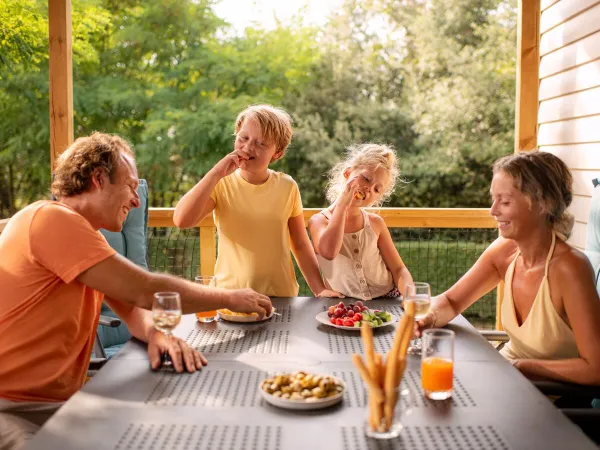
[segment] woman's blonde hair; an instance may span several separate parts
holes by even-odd
[[[515,187],[521,191],[531,202],[535,202],[541,207],[545,214],[548,222],[556,231],[568,237],[572,230],[574,223],[574,217],[567,210],[573,199],[572,185],[573,179],[571,172],[561,159],[548,152],[532,151],[518,153],[504,157],[496,161],[493,166],[493,174],[503,171],[514,179]]]
[[[395,151],[392,147],[387,145],[374,143],[366,143],[348,147],[346,156],[344,160],[334,165],[329,174],[329,180],[326,191],[326,197],[329,202],[333,203],[343,191],[347,181],[344,175],[346,170],[354,170],[361,167],[365,167],[374,171],[382,167],[386,168],[389,173],[389,182],[384,188],[384,192],[377,203],[369,206],[379,206],[385,202],[390,197],[393,192],[400,173],[398,167],[398,163]]]
[[[122,153],[133,158],[134,155],[128,143],[118,136],[98,132],[94,132],[90,136],[78,138],[69,148],[59,156],[53,176],[51,190],[56,198],[68,197],[81,194],[89,189],[93,173],[96,168],[101,168],[106,171],[111,183],[113,183]]]
[[[246,120],[254,120],[258,123],[264,138],[270,143],[274,143],[278,152],[280,151],[284,152],[289,145],[291,141],[293,133],[292,126],[292,118],[285,110],[266,104],[259,104],[250,106],[241,112],[238,116],[235,123],[235,134],[236,136]]]

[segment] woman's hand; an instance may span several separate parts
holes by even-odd
[[[436,314],[433,312],[429,312],[425,317],[415,322],[414,328],[414,332],[416,337],[421,337],[423,330],[434,327],[436,320]]]

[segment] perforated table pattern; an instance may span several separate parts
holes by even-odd
[[[339,300],[297,298],[273,300],[279,314],[266,322],[246,324],[221,322],[200,325],[193,316],[186,316],[175,333],[208,357],[209,365],[196,373],[176,374],[167,370],[149,371],[145,347],[132,340],[120,355],[112,360],[44,426],[28,448],[35,449],[171,450],[216,449],[282,450],[287,449],[367,450],[392,449],[485,449],[498,450],[544,448],[595,448],[579,430],[566,419],[525,379],[509,364],[460,316],[450,326],[456,333],[456,354],[453,398],[444,402],[432,402],[423,397],[420,386],[420,359],[410,356],[402,385],[402,404],[404,428],[399,438],[388,441],[376,441],[364,435],[367,396],[361,378],[351,363],[351,354],[363,352],[359,331],[339,330],[317,322],[314,316]],[[272,374],[296,370],[331,374],[342,379],[347,387],[342,403],[326,410],[302,412],[278,409],[265,402],[259,392],[259,381]],[[383,354],[391,348],[396,324],[374,330],[374,348]],[[372,301],[371,307],[386,310],[399,316],[403,313],[395,300]]]

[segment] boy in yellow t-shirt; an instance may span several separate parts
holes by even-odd
[[[296,183],[289,175],[271,170],[268,166],[282,157],[291,140],[292,135],[291,118],[284,110],[267,105],[255,105],[247,108],[238,115],[235,125],[235,138],[234,150],[215,165],[179,202],[175,210],[174,221],[179,228],[193,227],[213,210],[218,232],[218,256],[215,269],[216,286],[227,288],[252,288],[258,292],[269,296],[288,297],[297,296],[299,287],[295,277],[290,251],[291,250],[310,288],[316,296],[341,296],[325,288],[319,270],[317,261],[306,231],[300,194]]]

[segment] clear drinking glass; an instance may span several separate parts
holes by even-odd
[[[383,405],[376,417],[382,419],[377,423],[373,413],[373,407],[369,405],[368,392],[364,398],[366,405],[364,427],[366,437],[377,439],[390,439],[398,437],[401,433],[404,427],[404,419],[412,412],[412,393],[403,382],[394,390],[397,400],[393,412],[391,424],[387,425]]]
[[[444,400],[452,397],[453,379],[454,345],[455,335],[453,331],[444,329],[428,329],[423,332],[422,345],[421,374],[421,381],[425,396],[430,399],[435,400]]]
[[[214,321],[217,316],[217,310],[211,310],[209,311],[205,311],[197,312],[196,315],[198,321],[205,323],[209,323]],[[195,282],[207,286],[215,286],[215,276],[195,276]]]
[[[431,301],[431,295],[430,286],[428,283],[418,282],[406,285],[406,292],[405,301],[413,301],[415,305],[415,321],[423,319],[429,312]],[[418,338],[411,340],[411,344],[408,349],[408,353],[413,354],[420,354],[421,346],[421,340]]]
[[[181,301],[179,293],[175,292],[158,292],[154,294],[152,309],[153,320],[155,329],[164,333],[168,344],[173,331],[180,322],[182,313],[181,306]],[[172,366],[172,362],[167,351],[162,358],[162,366]]]

